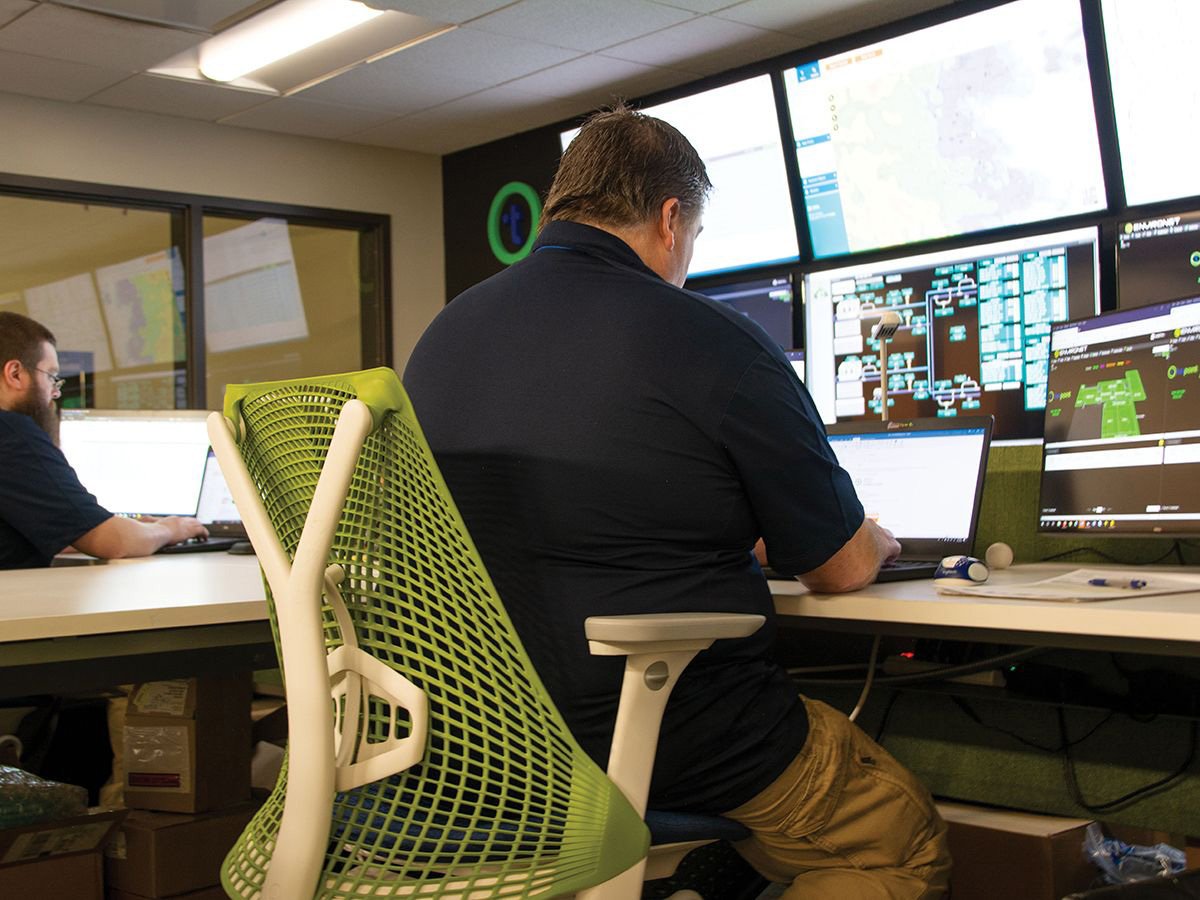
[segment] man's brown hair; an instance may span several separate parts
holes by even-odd
[[[700,214],[712,186],[703,161],[689,141],[670,124],[621,105],[592,115],[563,154],[543,209],[542,224],[562,220],[625,227],[642,224],[656,216],[666,200],[678,197],[684,219],[693,220]]]
[[[12,360],[17,360],[27,369],[35,369],[41,359],[43,343],[56,344],[56,339],[51,331],[36,321],[18,313],[7,311],[0,311],[0,367]]]

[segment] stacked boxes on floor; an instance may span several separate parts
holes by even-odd
[[[106,846],[105,877],[109,900],[203,900],[225,897],[219,885],[220,864],[255,811],[250,798],[251,706],[251,677],[248,670],[137,685],[130,694],[123,731],[124,798],[130,813]]]

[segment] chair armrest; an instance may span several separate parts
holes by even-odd
[[[717,639],[750,636],[766,622],[763,615],[722,613],[675,613],[589,617],[585,622],[585,631],[593,655],[627,656],[607,773],[639,813],[644,815],[663,712],[672,690],[680,675],[698,652],[709,647]]]
[[[757,631],[765,622],[765,616],[754,614],[726,613],[666,613],[589,617],[585,622],[585,631],[592,655],[630,655],[636,653],[694,649],[706,649],[716,639],[747,637]]]

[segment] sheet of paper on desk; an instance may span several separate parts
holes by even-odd
[[[1007,585],[934,583],[939,593],[993,598],[1043,600],[1066,602],[1084,602],[1128,598],[1151,595],[1200,591],[1200,576],[1167,574],[1159,572],[1143,573],[1133,570],[1080,569],[1039,581]]]

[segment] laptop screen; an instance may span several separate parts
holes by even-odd
[[[199,503],[196,516],[213,534],[244,535],[242,521],[214,452],[210,449],[207,455]]]
[[[969,553],[974,540],[991,429],[991,417],[964,417],[956,419],[920,419],[887,422],[843,423],[828,426],[828,437],[841,466],[849,473],[867,516],[890,530],[903,545],[905,557]]]
[[[88,410],[63,410],[60,433],[60,447],[85,488],[96,496],[99,503],[113,513],[124,515],[194,515],[197,508],[208,448],[205,410]]]

